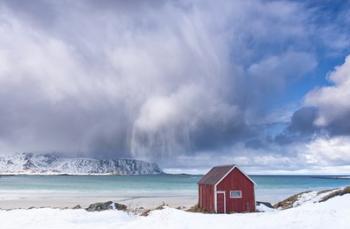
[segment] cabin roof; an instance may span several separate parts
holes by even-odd
[[[223,166],[217,166],[213,167],[210,171],[199,180],[198,184],[208,184],[213,185],[215,184],[221,179],[234,167],[237,167],[234,165],[225,165]]]
[[[257,184],[246,174],[235,165],[233,164],[231,165],[215,166],[206,174],[199,180],[198,184],[203,184],[216,185],[219,181],[220,183],[222,179],[228,175],[230,171],[236,168],[237,169],[255,185]]]

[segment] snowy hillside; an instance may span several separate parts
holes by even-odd
[[[85,175],[89,174],[93,175],[102,174],[127,175],[138,175],[159,174],[163,173],[156,163],[151,163],[138,160],[129,159],[107,160],[100,160],[88,158],[65,158],[55,154],[43,154],[21,153],[4,156],[0,155],[0,174],[58,174],[81,175]]]
[[[327,190],[317,191],[307,191],[299,193],[289,197],[286,199],[275,204],[274,207],[281,210],[285,209],[294,208],[305,204],[316,203],[324,202],[328,200],[337,196],[341,196],[346,194],[350,194],[350,186],[348,187],[331,189]]]

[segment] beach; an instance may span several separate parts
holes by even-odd
[[[52,208],[72,208],[78,205],[84,208],[93,203],[111,201],[124,204],[130,209],[141,208],[151,209],[164,204],[174,208],[188,208],[195,205],[198,201],[197,197],[198,191],[197,183],[201,176],[195,175],[167,175],[145,176],[24,176],[0,176],[0,209],[35,208],[47,207]],[[313,176],[252,176],[256,183],[256,200],[269,202],[273,204],[290,196],[296,193],[308,190],[322,190],[340,187],[344,187],[350,185],[350,179],[344,178],[340,179],[328,176],[315,177]]]
[[[8,210],[13,209],[45,208],[58,208],[62,209],[67,208],[72,208],[79,205],[83,208],[88,207],[91,203],[112,201],[126,205],[130,209],[137,209],[139,208],[152,209],[165,204],[170,207],[177,208],[183,208],[187,209],[193,206],[197,203],[196,197],[182,197],[178,196],[158,197],[129,197],[101,196],[50,196],[42,196],[38,195],[36,196],[26,197],[22,197],[17,199],[5,200],[0,200],[0,209]]]

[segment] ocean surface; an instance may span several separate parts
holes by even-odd
[[[131,176],[38,176],[19,175],[15,176],[0,176],[0,200],[6,200],[26,198],[39,195],[52,197],[57,196],[105,196],[129,198],[152,197],[169,197],[178,196],[191,197],[196,198],[197,192],[197,182],[201,176],[195,175],[165,175]],[[254,175],[250,177],[257,183],[256,192],[257,200],[263,201],[276,202],[296,193],[307,190],[320,190],[348,186],[350,186],[350,177],[334,176],[278,176]]]

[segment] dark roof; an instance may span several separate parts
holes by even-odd
[[[198,184],[208,184],[212,185],[215,184],[229,172],[235,165],[226,165],[224,166],[218,166],[214,167],[205,175],[199,180]]]

